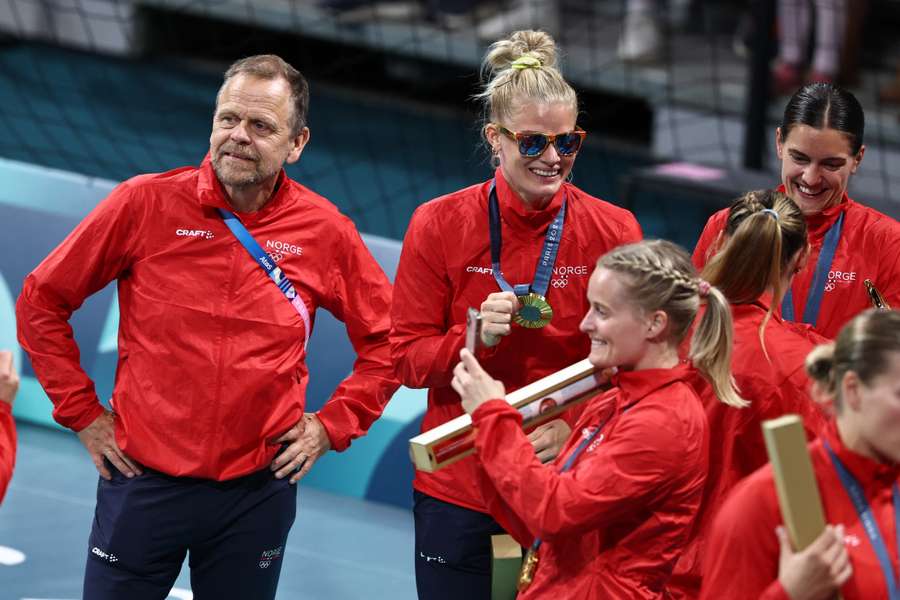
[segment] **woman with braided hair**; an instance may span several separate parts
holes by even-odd
[[[697,277],[686,251],[669,242],[656,240],[622,246],[602,256],[590,278],[587,295],[590,306],[579,327],[591,341],[590,362],[598,368],[618,367],[610,390],[587,401],[586,406],[568,441],[552,465],[545,465],[536,459],[521,428],[521,415],[504,401],[505,384],[489,376],[472,354],[464,349],[452,383],[476,428],[475,448],[482,490],[492,515],[522,544],[529,546],[534,579],[518,598],[564,598],[571,600],[603,598],[665,598],[667,580],[689,537],[691,526],[700,504],[707,469],[708,433],[702,406],[693,386],[699,370],[723,402],[736,407],[745,404],[732,387],[730,369],[732,326],[728,302],[719,290]],[[679,348],[704,301],[707,307],[695,328],[686,363],[679,358]]]
[[[588,353],[588,341],[576,331],[587,306],[585,292],[592,265],[598,256],[619,245],[641,239],[641,231],[633,214],[585,193],[568,181],[586,133],[575,124],[578,108],[576,93],[556,68],[556,47],[551,37],[540,31],[519,31],[491,46],[483,62],[488,81],[478,98],[484,103],[483,135],[495,169],[491,179],[425,203],[413,215],[406,234],[395,281],[392,309],[391,351],[399,381],[412,388],[429,388],[423,432],[464,414],[458,397],[449,385],[465,339],[467,308],[480,308],[483,321],[482,347],[477,354],[491,373],[505,381],[510,392],[582,359]],[[490,600],[491,535],[503,531],[488,513],[477,482],[475,461],[468,457],[434,473],[417,472],[414,480],[415,558],[418,597],[429,600]],[[551,460],[568,437],[579,406],[528,433],[533,451],[542,462]]]
[[[768,459],[760,426],[763,421],[791,413],[802,415],[809,439],[814,438],[825,426],[825,416],[808,395],[809,383],[804,366],[805,358],[815,345],[828,341],[812,332],[799,329],[796,324],[785,322],[775,311],[797,271],[803,267],[808,250],[806,222],[798,206],[783,193],[771,190],[748,192],[731,205],[725,225],[724,248],[706,264],[701,276],[722,291],[730,303],[734,326],[734,343],[731,367],[737,388],[750,404],[739,409],[718,402],[712,390],[700,391],[710,428],[710,466],[702,505],[691,543],[676,567],[671,585],[674,598],[695,598],[699,595],[706,533],[726,493],[742,479],[766,463]]]

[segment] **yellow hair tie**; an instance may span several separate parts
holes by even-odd
[[[535,56],[531,54],[524,54],[511,63],[511,68],[519,70],[530,69],[528,68],[540,69],[542,65],[541,61]]]

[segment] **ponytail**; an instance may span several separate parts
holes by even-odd
[[[721,291],[710,285],[706,300],[706,309],[695,330],[690,343],[689,357],[697,369],[703,373],[713,388],[715,395],[725,404],[738,408],[747,406],[749,403],[738,395],[731,371],[731,357],[733,345],[733,331],[730,305]],[[705,283],[701,280],[701,287]]]
[[[771,190],[750,191],[731,205],[725,231],[727,241],[723,249],[708,262],[702,273],[703,278],[720,289],[731,304],[744,304],[756,301],[768,290],[772,290],[773,300],[759,329],[759,339],[767,359],[764,331],[777,305],[786,292],[782,281],[784,272],[791,267],[791,261],[807,246],[807,227],[801,211],[793,201],[783,193]]]

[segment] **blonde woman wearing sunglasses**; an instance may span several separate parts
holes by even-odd
[[[476,357],[488,372],[512,391],[589,355],[590,344],[577,328],[587,309],[586,288],[596,259],[618,245],[641,240],[641,229],[631,213],[585,193],[567,181],[586,135],[577,125],[578,103],[575,92],[556,67],[556,44],[545,32],[521,31],[491,45],[483,61],[484,88],[478,97],[484,105],[484,137],[495,172],[488,180],[425,203],[414,213],[405,238],[395,283],[392,313],[391,350],[398,377],[408,387],[429,388],[427,410],[421,426],[425,431],[464,413],[459,397],[450,385],[464,340],[467,307],[479,308],[483,316],[482,343]],[[471,457],[432,474],[418,473],[414,482],[417,586],[420,598],[490,599],[490,535],[503,530],[487,513]],[[567,438],[577,415],[569,413],[528,433],[539,460],[552,461]]]

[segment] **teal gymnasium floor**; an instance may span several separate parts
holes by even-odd
[[[19,426],[19,454],[15,475],[0,512],[0,600],[76,600],[81,597],[81,587],[98,477],[83,448],[73,435],[37,426]],[[416,597],[412,556],[413,539],[412,522],[409,512],[393,506],[335,495],[300,485],[297,516],[287,544],[277,600],[330,600],[373,599],[412,600]],[[190,600],[189,576],[184,568],[169,599]],[[19,557],[11,548],[25,555]]]

